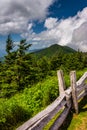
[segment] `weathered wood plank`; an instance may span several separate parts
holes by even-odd
[[[16,129],[18,130],[26,130],[37,122],[51,112],[57,107],[59,106],[64,99],[65,97],[64,93],[63,95],[60,96],[51,104],[44,110],[37,114],[37,115],[26,122],[21,126]]]
[[[64,93],[65,93],[66,86],[65,85],[64,79],[63,72],[64,71],[60,70],[58,71],[57,72],[58,79],[59,87],[59,93],[60,95]]]
[[[76,82],[78,88],[79,85],[83,85],[85,80],[87,79],[87,72],[85,72],[81,78]]]
[[[76,72],[75,71],[71,71],[70,75],[71,85],[72,91],[72,95],[73,103],[76,114],[78,114],[78,105],[77,94],[76,81]]]
[[[59,116],[51,127],[50,130],[58,130],[61,126],[65,120],[67,116],[69,113],[71,107],[71,103],[69,107],[65,107],[64,111],[62,112],[60,116]]]
[[[69,93],[65,92],[67,104],[67,107],[69,107],[72,101],[71,98],[71,93]]]
[[[87,94],[84,90],[77,98],[77,100],[79,100],[85,96],[87,95]]]
[[[77,84],[78,81],[76,82],[77,88],[78,89],[85,85],[83,81],[82,83],[78,85],[78,82]],[[84,81],[85,81],[85,80],[84,79]]]
[[[70,87],[66,89],[65,92],[66,93],[69,95],[71,94],[72,90],[72,88]]]
[[[60,106],[58,106],[52,111],[45,116],[45,117],[41,119],[35,124],[31,127],[28,129],[33,130],[42,130],[43,127],[52,119],[55,115],[56,114],[64,107],[65,104],[66,106],[66,101],[64,100],[58,105]]]
[[[84,89],[85,91],[86,85],[82,86],[81,85],[78,89],[77,87],[77,92],[78,96]]]

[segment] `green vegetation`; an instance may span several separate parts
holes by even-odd
[[[5,130],[8,129],[12,130],[15,127],[13,126],[17,126],[18,123],[21,123],[33,116],[37,113],[43,109],[55,99],[58,95],[58,91],[57,78],[56,76],[51,76],[53,77],[46,77],[48,78],[44,81],[40,82],[39,83],[35,85],[30,88],[25,88],[21,94],[21,92],[13,96],[9,99],[0,99],[0,128],[5,129]]]
[[[40,50],[39,50],[33,53],[39,58],[40,58],[44,56],[51,57],[55,54],[57,54],[64,53],[62,54],[67,53],[75,53],[76,51],[71,48],[67,46],[61,46],[57,44],[55,44],[47,48]]]
[[[43,109],[49,104],[54,101],[59,94],[58,89],[58,83],[57,78],[56,71],[60,69],[64,69],[63,70],[66,75],[65,76],[66,87],[70,86],[69,75],[70,70],[77,70],[77,79],[79,79],[87,69],[87,53],[77,52],[73,51],[68,47],[61,47],[61,49],[66,50],[68,51],[62,52],[52,54],[54,50],[54,48],[57,48],[57,45],[51,46],[51,53],[48,51],[52,56],[48,56],[47,51],[46,53],[47,55],[42,57],[43,58],[37,59],[37,58],[35,54],[29,53],[26,51],[30,48],[31,44],[27,44],[25,39],[22,39],[15,49],[14,48],[15,46],[12,40],[10,34],[6,42],[6,48],[7,54],[4,58],[4,62],[0,61],[0,130],[10,130],[14,129],[27,120]],[[70,52],[74,52],[75,53],[70,53]]]
[[[0,128],[3,130],[7,130],[7,129],[11,130],[13,129],[28,119],[33,116],[37,113],[43,109],[55,99],[57,98],[58,94],[58,85],[57,76],[55,75],[53,76],[47,76],[47,78],[45,80],[38,83],[30,88],[26,88],[21,92],[17,94],[16,94],[10,98],[9,99],[5,98],[1,98],[0,101]],[[69,81],[69,75],[65,75],[65,78],[67,86],[69,86],[69,82],[66,81]],[[81,77],[82,76],[84,72],[80,71],[81,72],[77,73],[77,78]],[[48,128],[47,126],[45,129]],[[85,69],[84,71],[86,71]]]

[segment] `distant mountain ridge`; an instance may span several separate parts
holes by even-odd
[[[38,50],[35,52],[33,52],[36,56],[40,58],[44,56],[50,57],[54,55],[54,54],[63,53],[74,53],[77,51],[67,46],[62,46],[57,44],[53,44],[55,45],[51,45],[50,47],[44,49]]]
[[[77,51],[67,46],[62,46],[57,44],[53,44],[55,45],[52,45],[49,47],[42,49],[40,49],[30,50],[29,53],[33,53],[34,54],[39,58],[44,57],[42,56],[50,57],[56,54],[63,53],[74,53]],[[4,61],[5,57],[4,59],[4,55],[2,56],[0,56],[0,61]]]
[[[33,50],[29,50],[30,53],[42,51],[40,50],[44,50],[42,49],[35,49]]]

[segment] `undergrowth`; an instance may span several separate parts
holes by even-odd
[[[55,76],[47,76],[45,80],[43,81],[38,83],[30,88],[26,88],[21,92],[8,99],[6,98],[1,98],[0,101],[0,130],[12,130],[14,129],[30,118],[32,117],[40,111],[44,109],[48,105],[52,102],[57,98],[59,94],[58,85],[57,76],[53,75]],[[76,128],[79,126],[84,124],[85,121],[87,124],[87,117],[86,119],[87,111],[83,111],[77,116],[73,116],[73,119],[68,130],[74,130],[74,128],[76,123]],[[67,87],[70,86],[69,74],[65,74],[65,82]],[[77,79],[79,79],[83,74],[86,70],[85,68],[83,71],[78,71],[77,74]],[[87,128],[87,125],[84,126]],[[80,129],[75,129],[75,130],[79,130]],[[84,130],[86,129],[81,129]],[[81,119],[82,117],[82,121]]]

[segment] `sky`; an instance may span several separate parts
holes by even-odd
[[[2,56],[6,54],[5,49],[7,37],[10,33],[14,43],[19,43],[21,39],[25,38],[27,41],[27,43],[31,43],[32,45],[30,49],[39,49],[43,48],[48,47],[54,44],[58,44],[64,46],[68,46],[76,50],[80,50],[86,53],[87,49],[87,4],[87,0],[1,0],[0,3],[0,57],[2,54]]]

